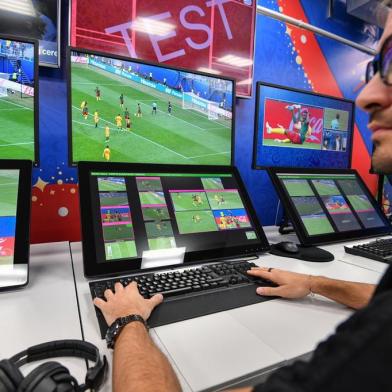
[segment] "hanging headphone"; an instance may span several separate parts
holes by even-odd
[[[15,355],[9,359],[0,361],[0,392],[80,392],[89,389],[96,391],[101,387],[105,380],[108,367],[106,356],[101,360],[99,351],[97,347],[90,343],[78,340],[61,340],[41,344],[31,347]],[[70,373],[68,369],[59,363],[53,361],[42,364],[32,371],[25,378],[18,368],[26,363],[54,357],[77,357],[88,360],[94,361],[94,366],[88,369],[85,378],[85,384],[79,385],[77,381]]]

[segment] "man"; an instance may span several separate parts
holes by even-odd
[[[157,114],[157,104],[158,103],[154,102],[152,104],[152,114],[155,115]]]
[[[331,129],[334,130],[339,130],[340,128],[340,114],[338,113],[337,112],[335,117],[331,122]]]
[[[285,108],[290,111],[292,116],[292,123],[295,125],[293,130],[286,129],[280,125],[276,128],[272,128],[267,121],[266,125],[266,129],[268,134],[280,134],[288,137],[284,139],[275,139],[276,142],[282,143],[303,144],[308,136],[310,135],[311,129],[309,125],[309,112],[307,108],[302,108],[301,105],[290,105]]]
[[[108,125],[106,125],[105,128],[105,143],[109,142],[110,136],[110,129]]]
[[[100,119],[99,117],[99,113],[96,109],[94,113],[94,118],[95,128],[98,128],[99,119]]]
[[[98,86],[97,86],[95,90],[96,100],[99,101],[101,100],[101,92]]]
[[[168,103],[168,107],[167,111],[168,109],[168,114],[171,115],[172,111],[172,105],[170,100]]]
[[[392,390],[392,380],[389,374],[392,355],[392,266],[390,266],[375,291],[375,286],[294,273],[268,268],[256,268],[249,272],[252,276],[261,276],[277,283],[279,287],[271,288],[258,288],[257,292],[262,295],[275,295],[287,298],[302,298],[311,292],[320,294],[357,309],[364,307],[339,326],[335,334],[318,346],[309,362],[298,361],[274,372],[265,383],[255,387],[238,389],[237,392],[293,392],[322,392],[371,391],[384,392]],[[170,391],[179,391],[180,387],[168,362],[152,342],[142,322],[131,322],[123,328],[115,344],[113,375],[113,387],[116,392],[149,390]],[[372,161],[375,170],[392,174],[392,17],[389,16],[381,41],[381,55],[371,62],[367,69],[367,85],[357,99],[357,105],[370,114],[369,128],[373,133],[372,140],[375,146]],[[94,302],[102,311],[109,326],[118,317],[134,314],[139,314],[146,321],[153,310],[164,298],[159,294],[146,301],[139,293],[135,282],[125,288],[119,283],[115,284],[115,294],[110,290],[105,291],[106,301],[97,298]]]
[[[111,160],[110,159],[111,152],[109,146],[110,145],[106,145],[106,146],[103,152],[103,158],[107,161]]]
[[[122,92],[119,98],[120,104],[120,108],[123,109],[124,107],[124,96]]]
[[[115,118],[115,122],[118,130],[122,130],[122,117],[119,113]]]
[[[137,106],[137,113],[136,111],[135,115],[140,118],[142,117],[142,112],[140,103],[138,103]]]

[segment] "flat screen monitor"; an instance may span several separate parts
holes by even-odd
[[[38,162],[38,45],[36,41],[31,40],[0,35],[0,159],[26,159]]]
[[[157,65],[122,57],[117,57],[70,48],[69,54],[69,155],[72,162],[84,161],[142,163],[230,165],[233,161],[234,101],[235,80]]]
[[[305,245],[313,245],[381,235],[391,232],[392,228],[373,196],[355,170],[312,169],[270,168],[269,172],[270,176],[301,243]]]
[[[84,266],[85,275],[90,277],[148,269],[149,264],[142,264],[149,256],[168,254],[183,251],[185,256],[180,261],[185,264],[213,261],[226,257],[251,254],[268,249],[268,243],[237,169],[232,166],[154,165],[80,162],[78,166]]]
[[[16,287],[20,287],[26,285],[28,281],[29,241],[30,207],[31,201],[31,179],[32,165],[31,161],[17,160],[0,160],[0,290],[4,290]]]
[[[391,220],[392,214],[392,175],[379,175],[378,192],[378,201],[385,215]]]
[[[51,67],[60,67],[60,20],[61,0],[15,0],[11,1],[5,0],[0,0],[0,34],[12,34],[19,37],[28,37],[35,39],[39,42],[39,65]]]
[[[350,168],[355,106],[353,101],[318,94],[306,91],[258,82],[257,89],[254,146],[253,167],[259,169],[270,167],[287,167],[310,168],[314,167],[327,168]]]

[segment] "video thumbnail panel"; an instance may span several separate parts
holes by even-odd
[[[214,210],[213,212],[217,226],[218,226],[219,230],[223,230],[244,228],[251,227],[251,225],[245,209],[231,209],[229,210]]]
[[[316,197],[308,197],[310,196],[302,197],[292,197],[293,202],[302,221],[309,235],[315,235],[327,233],[333,233],[334,230],[329,220]]]
[[[11,265],[14,263],[16,219],[18,195],[19,177],[19,170],[0,170],[0,265]]]
[[[170,194],[175,211],[190,211],[209,210],[210,206],[205,192],[201,190],[170,190]]]
[[[126,192],[99,192],[101,222],[105,251],[106,260],[112,260],[135,257],[137,254],[135,242],[135,236],[132,221],[131,212],[128,201],[128,196]],[[120,177],[118,181],[114,181],[113,178],[108,177],[104,178],[98,178],[98,189],[102,188],[107,189],[111,188],[114,183],[116,189],[122,188],[125,189],[125,179]]]
[[[208,210],[206,211],[185,211],[175,212],[176,220],[180,234],[199,233],[218,231],[218,229],[212,210]]]

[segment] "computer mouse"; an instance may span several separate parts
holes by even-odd
[[[284,252],[294,254],[299,252],[299,249],[297,245],[293,242],[287,241],[282,241],[284,242],[280,242],[274,245],[276,249],[280,250]]]

